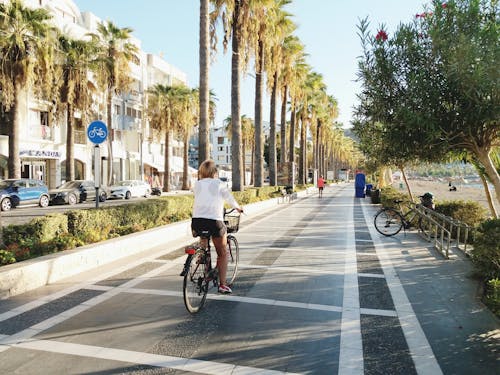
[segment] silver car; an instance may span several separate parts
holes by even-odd
[[[110,198],[129,199],[132,197],[147,197],[151,195],[151,186],[147,183],[143,181],[139,180],[125,180],[117,183],[109,188],[110,192]]]

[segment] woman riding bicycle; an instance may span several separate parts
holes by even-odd
[[[232,293],[231,287],[227,285],[226,277],[227,269],[227,256],[226,252],[227,240],[227,231],[224,222],[223,214],[224,202],[228,203],[239,212],[242,214],[243,210],[238,204],[225,184],[216,177],[217,173],[217,169],[214,161],[208,158],[200,165],[198,173],[198,180],[195,184],[193,189],[194,193],[194,203],[191,228],[195,237],[202,231],[209,231],[217,253],[217,267],[219,274],[219,293],[228,294]]]

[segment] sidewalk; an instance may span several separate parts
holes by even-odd
[[[170,368],[199,373],[234,373],[247,369],[246,373],[383,374],[468,374],[497,375],[500,323],[478,300],[477,282],[467,277],[472,267],[469,260],[459,254],[447,261],[415,233],[400,234],[390,238],[381,236],[373,228],[373,216],[378,208],[366,199],[354,198],[354,189],[349,185],[337,185],[326,189],[322,199],[316,193],[288,204],[274,205],[263,208],[250,207],[237,237],[240,244],[240,271],[231,297],[209,292],[207,309],[195,317],[187,314],[182,301],[182,281],[179,274],[185,256],[177,241],[160,245],[17,296],[0,301],[0,359],[6,371],[34,374],[51,374],[62,368],[81,373],[141,372],[139,365]]]

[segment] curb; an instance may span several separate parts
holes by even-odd
[[[179,248],[193,242],[190,227],[190,220],[183,221],[116,238],[66,251],[52,254],[0,267],[0,299],[4,299],[56,282],[60,280],[95,268],[132,255],[140,253],[176,240],[176,247]],[[252,215],[272,209],[278,205],[278,198],[255,203],[244,206],[245,215],[242,219],[242,223]],[[308,190],[296,193],[299,198],[308,197]]]

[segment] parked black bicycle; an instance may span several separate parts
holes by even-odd
[[[430,228],[429,222],[425,217],[425,210],[419,209],[420,205],[409,205],[407,210],[404,214],[401,206],[402,200],[395,200],[394,203],[398,204],[399,210],[391,207],[385,207],[378,211],[374,219],[374,224],[377,231],[383,235],[387,236],[391,236],[395,235],[401,231],[401,229],[409,229],[413,226],[418,226],[419,230],[425,235],[428,235]],[[429,206],[427,193],[419,197],[421,201],[421,205],[429,208],[433,207],[433,201],[431,206]]]
[[[206,239],[200,243],[206,242],[206,246],[197,245],[195,246],[189,246],[184,250],[188,255],[181,274],[184,278],[183,285],[183,295],[186,308],[192,314],[197,313],[204,305],[208,291],[212,287],[218,287],[218,269],[212,265],[210,234],[207,230],[197,234],[200,239]],[[238,269],[239,253],[239,246],[236,237],[230,233],[236,233],[239,229],[240,214],[232,214],[236,209],[232,209],[224,212],[224,219],[227,229],[227,254],[228,258],[227,277],[227,283],[231,284],[235,281]]]

